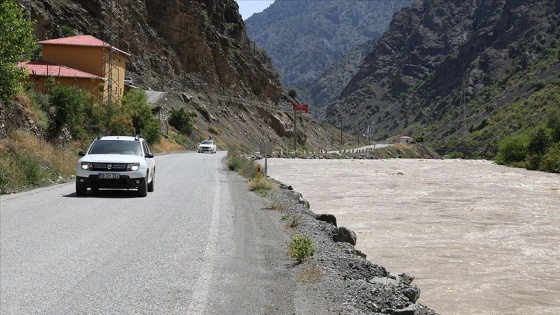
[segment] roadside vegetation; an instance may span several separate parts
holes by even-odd
[[[276,185],[265,177],[260,165],[248,157],[250,153],[250,148],[243,145],[237,144],[230,147],[227,154],[227,161],[228,169],[237,172],[241,175],[249,179],[249,183],[248,186],[250,191],[253,191],[257,194],[264,197],[269,196],[276,187]]]

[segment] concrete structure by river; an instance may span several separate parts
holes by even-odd
[[[429,306],[443,314],[560,314],[560,201],[560,175],[537,172],[500,166],[488,161],[456,160],[414,160],[402,159],[380,160],[320,160],[268,159],[268,175],[291,186],[309,201],[314,212],[335,214],[340,225],[353,229],[358,235],[357,248],[365,252],[370,261],[384,266],[392,273],[408,272],[416,276],[415,283],[423,290],[419,302]]]

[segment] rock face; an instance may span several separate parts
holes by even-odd
[[[254,15],[246,20],[247,30],[250,37],[271,56],[273,64],[279,71],[285,86],[297,88],[298,94],[308,102],[321,107],[324,101],[332,97],[327,88],[316,87],[309,91],[314,81],[336,61],[349,51],[357,46],[378,38],[386,30],[395,11],[410,4],[412,0],[373,0],[367,1],[351,0],[341,1],[319,0],[277,0],[263,12]],[[340,75],[331,83],[327,87],[335,87],[336,98],[354,73],[347,75],[347,71],[356,71],[351,67],[345,67]],[[317,89],[324,91],[320,96],[315,93]],[[361,62],[361,56],[356,60],[352,62]]]
[[[165,98],[168,106],[173,110],[183,107],[197,112],[195,141],[212,135],[223,147],[227,144],[242,143],[257,149],[261,141],[271,141],[276,147],[293,148],[294,138],[297,146],[311,148],[332,148],[337,131],[314,120],[307,114],[297,115],[295,128],[291,105],[295,100],[284,94],[277,73],[272,67],[270,59],[266,53],[249,40],[235,0],[165,0],[151,1],[131,0],[127,1],[107,0],[19,0],[20,4],[29,9],[31,18],[36,21],[34,32],[38,39],[55,38],[79,34],[89,34],[131,54],[127,61],[127,76],[131,76],[138,87],[148,90],[169,92]],[[0,118],[5,119],[4,111],[0,111]]]
[[[326,116],[333,125],[345,120],[344,129],[362,133],[370,126],[375,137],[379,139],[401,134],[425,134],[427,140],[443,143],[458,137],[464,138],[466,142],[482,144],[482,150],[496,146],[497,135],[517,131],[525,124],[524,118],[515,122],[503,122],[501,127],[491,128],[492,123],[481,125],[482,121],[497,123],[511,112],[513,103],[520,98],[526,98],[538,90],[519,83],[523,81],[541,81],[539,89],[550,84],[558,73],[558,40],[560,35],[557,25],[560,3],[554,0],[476,0],[456,1],[434,0],[415,0],[412,6],[399,11],[395,16],[387,32],[377,41],[376,45],[342,93],[339,100],[329,106]],[[536,124],[543,116],[536,116],[528,124]],[[473,133],[485,128],[479,133]]]
[[[133,55],[127,62],[127,70],[137,86],[159,90],[180,90],[192,89],[197,91],[214,92],[225,95],[252,97],[272,103],[277,103],[281,94],[281,87],[273,70],[268,56],[251,42],[246,35],[244,22],[238,12],[237,3],[233,0],[171,0],[149,1],[132,0],[127,2],[112,0],[48,0],[44,1],[30,0],[32,18],[36,20],[35,33],[39,39],[63,37],[72,34],[89,34],[101,39]]]
[[[337,100],[344,89],[351,79],[356,74],[364,59],[371,51],[375,44],[375,40],[371,40],[355,47],[349,51],[342,57],[336,61],[316,79],[309,82],[298,91],[302,98],[308,101],[315,106],[316,110],[316,116],[320,119],[324,119],[327,105]]]

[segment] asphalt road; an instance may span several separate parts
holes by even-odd
[[[157,156],[155,191],[144,198],[138,198],[135,191],[89,191],[86,198],[76,197],[73,182],[0,197],[0,314],[312,314],[321,311],[322,304],[298,281],[287,254],[288,239],[280,222],[280,214],[268,209],[268,201],[247,191],[246,181],[235,173],[226,170],[223,160],[225,152],[214,154],[183,153]]]

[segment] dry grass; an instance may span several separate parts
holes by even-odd
[[[301,282],[306,283],[317,283],[319,280],[322,273],[320,269],[316,263],[309,261],[302,266],[302,267],[300,271],[299,278]]]
[[[77,154],[78,150],[76,148],[77,144],[73,143],[63,148],[57,148],[44,140],[22,130],[16,130],[9,135],[10,149],[14,152],[20,155],[30,156],[35,158],[43,164],[47,168],[53,168],[61,177],[69,176],[75,172],[75,163],[79,158]]]
[[[185,150],[185,147],[175,142],[168,139],[162,138],[160,142],[160,143],[153,145],[153,148],[152,148],[155,153],[168,152],[173,152]]]
[[[4,192],[13,192],[28,188],[44,186],[54,182],[58,182],[66,180],[75,173],[75,164],[78,159],[77,151],[77,144],[74,143],[63,148],[58,148],[26,131],[19,129],[9,133],[8,138],[0,142],[0,155],[3,157],[0,160],[0,188]]]

